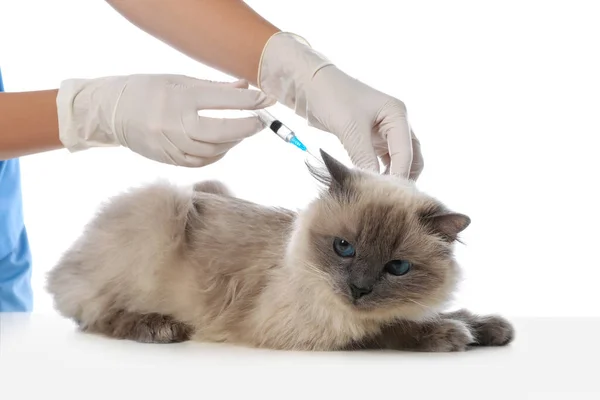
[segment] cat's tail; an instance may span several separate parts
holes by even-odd
[[[207,180],[194,184],[193,188],[195,192],[201,192],[208,193],[225,196],[232,197],[234,196],[232,191],[223,183],[217,180]]]

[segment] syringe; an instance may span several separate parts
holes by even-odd
[[[298,139],[293,131],[276,118],[270,113],[263,109],[254,111],[260,119],[264,122],[266,126],[278,136],[285,141],[292,144],[301,150],[306,152],[319,161],[322,161],[308,150],[306,146]]]

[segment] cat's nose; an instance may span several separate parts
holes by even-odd
[[[354,299],[357,299],[372,292],[372,288],[370,287],[359,287],[351,283],[350,286],[351,292]]]

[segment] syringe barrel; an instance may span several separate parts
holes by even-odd
[[[263,110],[257,110],[255,111],[257,115],[266,126],[267,128],[271,130],[281,138],[287,142],[289,142],[294,135],[293,131],[286,126],[278,120],[271,114],[267,110],[261,109]]]
[[[259,109],[254,111],[257,115],[261,121],[262,121],[268,126],[273,122],[277,120],[271,113],[263,109]]]

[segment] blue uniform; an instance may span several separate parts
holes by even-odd
[[[31,256],[27,233],[24,223],[22,204],[19,159],[0,161],[0,312],[28,312],[32,310],[33,304],[33,298],[31,286]],[[0,70],[0,92],[3,91],[2,76]]]

